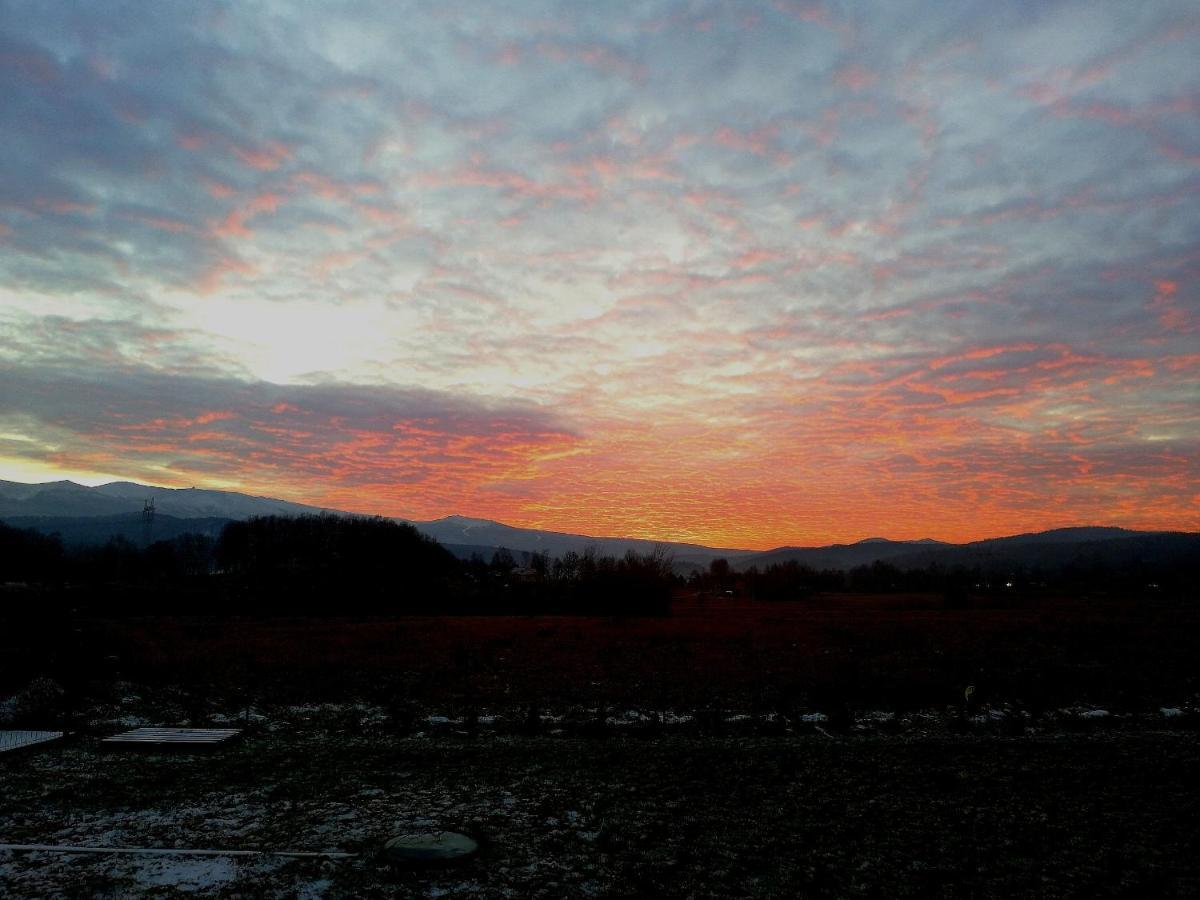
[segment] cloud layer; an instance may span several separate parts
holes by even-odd
[[[756,546],[889,535],[959,539],[1083,521],[1160,528],[1200,528],[1200,202],[1200,19],[1193,4],[842,4],[838,3],[455,4],[452,9],[369,1],[317,9],[281,3],[0,5],[0,395],[0,476],[36,472],[226,485],[320,503],[407,516],[485,515],[522,525]]]

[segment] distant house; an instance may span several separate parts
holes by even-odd
[[[535,569],[528,567],[514,567],[510,572],[510,576],[514,581],[521,582],[531,582],[540,580],[540,573]]]

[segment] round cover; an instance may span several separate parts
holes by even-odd
[[[468,836],[460,833],[449,831],[405,834],[394,837],[385,843],[384,854],[390,863],[405,865],[436,864],[452,862],[469,856],[478,850],[478,843]]]

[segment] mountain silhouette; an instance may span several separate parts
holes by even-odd
[[[594,536],[516,527],[485,519],[453,515],[429,521],[403,519],[459,557],[486,556],[503,547],[518,554],[543,553],[555,558],[569,552],[622,556],[629,551],[645,553],[660,547],[671,555],[677,572],[705,570],[714,559],[726,558],[734,572],[792,562],[814,569],[849,569],[882,561],[903,569],[943,566],[1021,566],[1087,564],[1101,560],[1111,565],[1193,558],[1200,562],[1200,534],[1138,531],[1108,526],[1068,527],[953,545],[928,538],[903,542],[873,536],[854,543],[812,547],[786,547],[757,551],[631,538]],[[100,544],[118,535],[135,542],[168,538],[190,531],[216,535],[226,522],[258,516],[348,512],[236,492],[193,488],[173,489],[121,481],[90,487],[67,480],[36,484],[0,480],[0,521],[46,533],[58,533],[67,545]],[[144,529],[141,514],[146,500],[154,500],[156,515],[150,530]]]

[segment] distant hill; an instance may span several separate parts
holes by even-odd
[[[917,569],[936,564],[945,568],[959,566],[995,571],[1007,568],[1058,568],[1066,566],[1091,567],[1097,565],[1120,569],[1139,564],[1153,566],[1191,562],[1200,571],[1200,534],[1175,532],[1139,532],[1116,528],[1071,528],[919,550],[892,558],[889,562],[901,569]]]
[[[997,545],[1064,544],[1081,543],[1124,538],[1150,534],[1160,534],[1160,532],[1142,532],[1116,527],[1100,527],[1093,526],[1059,528],[1041,532],[1020,534],[1012,536],[989,539],[960,546],[973,546],[981,544]]]
[[[66,548],[75,548],[105,544],[117,536],[139,546],[149,542],[172,539],[188,533],[199,533],[215,539],[227,523],[234,519],[217,517],[181,518],[156,513],[152,525],[146,529],[140,512],[106,516],[56,517],[50,516],[26,516],[4,517],[4,522],[13,527],[34,530],[48,535],[57,534]]]
[[[784,547],[740,557],[731,561],[732,568],[740,571],[756,565],[760,570],[771,565],[792,562],[817,570],[834,569],[848,569],[863,565],[869,565],[877,561],[888,561],[928,546],[949,546],[925,539],[918,541],[893,541],[881,538],[872,538],[852,544],[838,544],[821,547]]]
[[[660,547],[672,556],[676,570],[684,574],[707,568],[713,559],[727,558],[735,571],[793,561],[817,570],[834,569],[846,570],[882,561],[908,570],[932,565],[986,567],[1086,564],[1100,558],[1114,565],[1195,559],[1200,566],[1200,534],[1141,532],[1112,527],[1075,527],[997,538],[958,545],[928,539],[897,541],[875,536],[855,543],[816,547],[783,547],[761,552],[631,538],[601,537],[514,527],[493,521],[454,515],[426,522],[401,519],[444,545],[463,560],[476,553],[488,559],[501,546],[518,555],[537,552],[557,557],[569,552],[621,556],[630,550],[643,554]],[[119,481],[91,488],[67,480],[36,485],[0,480],[0,519],[15,526],[60,534],[68,546],[103,542],[118,534],[138,544],[144,537],[140,514],[146,500],[153,499],[157,510],[151,540],[165,539],[191,530],[216,535],[225,522],[265,515],[291,515],[345,512],[235,492],[198,489],[170,489]]]
[[[156,523],[169,517],[181,520],[206,519],[228,521],[267,515],[298,515],[341,511],[234,492],[197,489],[172,489],[118,481],[90,488],[70,481],[32,484],[0,480],[0,520],[47,533],[60,532],[65,542],[76,546],[92,537],[100,544],[116,534],[140,541],[140,516],[145,502],[153,498],[157,512]],[[584,553],[590,549],[601,555],[622,556],[629,550],[645,554],[660,546],[671,554],[680,572],[707,567],[711,560],[722,556],[733,559],[752,551],[706,547],[699,545],[624,538],[597,537],[519,528],[488,520],[452,516],[428,521],[400,519],[443,544],[464,559],[477,552],[488,558],[500,546],[519,554],[539,552],[558,557],[568,552]],[[130,531],[130,521],[113,517],[132,516],[137,527]],[[88,523],[79,520],[90,517],[110,519]],[[175,526],[162,525],[163,534]]]
[[[242,519],[260,515],[295,515],[324,511],[318,507],[233,492],[191,488],[175,489],[141,485],[129,482],[114,482],[90,488],[67,480],[34,485],[0,480],[0,519],[9,520],[15,517],[41,516],[60,517],[111,516],[141,512],[145,501],[153,499],[158,513],[183,519],[207,518]]]
[[[706,568],[711,560],[722,557],[732,559],[748,555],[753,551],[707,547],[695,544],[662,542],[641,539],[600,537],[519,528],[488,520],[449,516],[442,519],[410,522],[421,532],[437,540],[462,558],[469,558],[473,552],[487,557],[501,546],[515,552],[544,553],[555,558],[569,552],[583,553],[590,549],[603,556],[623,556],[630,550],[640,554],[650,553],[658,546],[671,554],[677,568]]]
[[[773,564],[792,561],[817,570],[832,569],[845,570],[882,561],[901,569],[923,569],[933,564],[948,568],[959,566],[992,570],[1008,567],[1058,567],[1068,565],[1089,566],[1099,562],[1115,567],[1126,566],[1140,562],[1149,565],[1194,560],[1200,567],[1200,534],[1169,532],[1142,532],[1112,527],[1075,527],[990,539],[959,545],[924,540],[899,542],[875,539],[854,544],[812,548],[782,548],[739,558],[732,566],[739,571],[755,566],[761,570]]]

